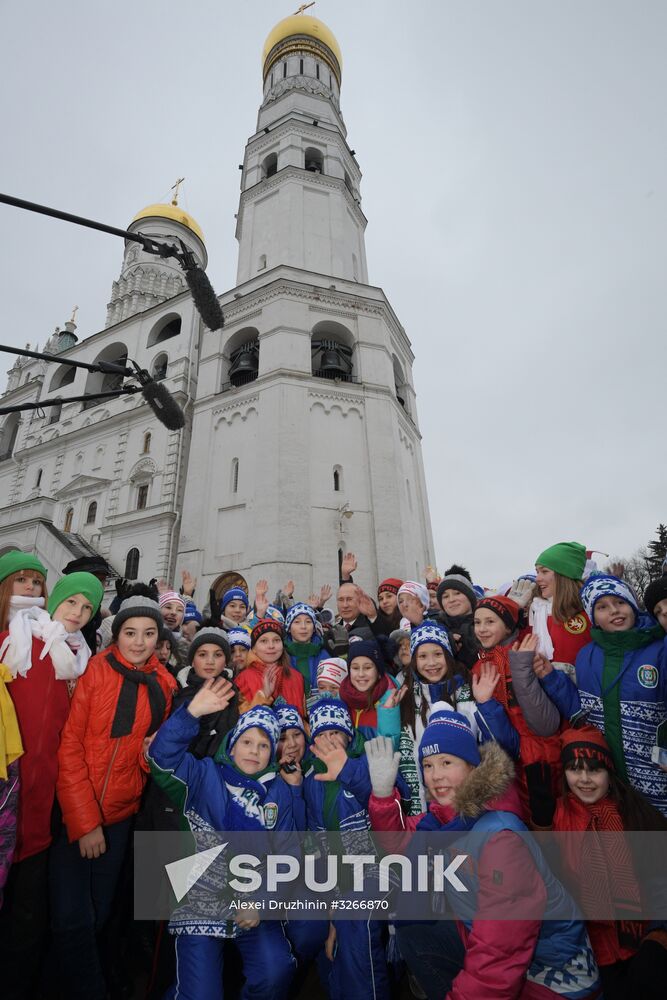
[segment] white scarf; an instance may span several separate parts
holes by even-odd
[[[535,597],[532,602],[529,613],[529,623],[538,639],[538,652],[551,661],[554,655],[554,646],[548,628],[547,622],[552,613],[552,598],[547,599]]]
[[[25,677],[32,666],[32,637],[42,640],[44,645],[39,659],[50,655],[57,680],[75,680],[85,672],[90,656],[90,652],[81,632],[68,633],[61,622],[53,621],[43,607],[44,598],[11,597],[10,602],[9,633],[0,647],[0,660],[8,666],[13,676]]]

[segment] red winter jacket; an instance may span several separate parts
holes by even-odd
[[[130,734],[112,739],[110,734],[124,678],[107,663],[107,657],[111,652],[123,666],[134,669],[122,656],[115,644],[91,658],[83,676],[77,682],[68,719],[63,731],[58,759],[59,769],[57,792],[70,842],[77,840],[101,825],[119,822],[137,812],[148,771],[143,755],[143,742],[151,725],[151,712],[146,685],[139,685],[134,722]],[[153,654],[142,670],[154,672],[166,699],[164,718],[169,716],[173,693],[178,683]]]
[[[546,888],[528,849],[512,831],[502,830],[493,834],[477,859],[478,893],[478,909],[470,929],[457,920],[457,925],[465,947],[464,965],[454,980],[446,1000],[555,1000],[555,992],[526,978],[539,937],[547,898]],[[472,817],[495,811],[511,812],[524,819],[516,782],[508,784],[512,769],[509,760],[495,744],[487,744],[482,751],[482,762],[457,792],[456,808],[431,803],[429,809],[443,827],[457,816]],[[415,830],[424,815],[409,817],[402,813],[397,791],[393,796],[382,798],[371,795],[368,808],[373,831]],[[498,919],[484,914],[515,913],[518,907],[531,917],[518,920]],[[502,871],[503,879],[497,879],[498,871]]]
[[[25,677],[19,676],[7,687],[16,710],[24,751],[19,759],[20,791],[18,810],[17,840],[14,861],[18,862],[48,848],[51,842],[51,815],[55,794],[58,769],[58,748],[62,730],[68,716],[70,704],[66,680],[57,680],[50,656],[39,659],[44,645],[40,639],[32,638],[32,664]],[[5,631],[0,634],[0,644],[9,634]]]
[[[299,711],[302,718],[307,721],[304,680],[300,672],[291,667],[281,668],[272,696],[268,697],[264,694],[262,688],[264,676],[267,665],[261,661],[253,657],[234,679],[240,693],[239,704],[239,712],[242,713],[257,705],[266,705],[271,706],[276,698],[281,697],[289,704],[295,706]]]
[[[581,612],[565,622],[561,622],[550,615],[547,620],[547,627],[554,649],[553,662],[575,665],[577,655],[582,648],[591,642],[590,630],[591,624],[585,612]]]

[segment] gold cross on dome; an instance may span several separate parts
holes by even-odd
[[[184,182],[185,178],[184,177],[177,179],[176,183],[170,189],[174,192],[171,204],[176,207],[178,203],[178,197],[179,189],[180,185]]]
[[[309,8],[315,5],[315,0],[312,0],[312,2],[305,4],[303,4],[295,11],[293,16],[299,15]]]

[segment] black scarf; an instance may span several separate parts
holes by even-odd
[[[104,657],[112,669],[122,676],[123,680],[111,729],[111,738],[117,738],[131,734],[134,725],[140,684],[146,685],[151,713],[151,723],[145,734],[147,736],[155,732],[162,723],[166,707],[166,697],[159,683],[156,671],[146,672],[141,670],[128,668],[119,662],[111,652]]]

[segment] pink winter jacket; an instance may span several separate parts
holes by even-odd
[[[463,968],[456,977],[446,1000],[553,1000],[559,995],[540,984],[527,981],[526,977],[539,936],[547,897],[546,888],[529,851],[512,831],[501,830],[490,837],[478,860],[477,872],[479,885],[477,913],[470,929],[458,920],[457,925],[466,949]],[[489,768],[480,766],[468,778],[457,794],[456,808],[431,803],[428,810],[445,827],[457,814],[475,818],[494,810],[514,813],[524,819],[518,788],[515,782],[487,780]],[[424,815],[409,817],[402,813],[396,789],[393,796],[382,798],[371,795],[368,808],[373,831],[415,831]],[[516,920],[485,918],[485,913],[513,912],[517,905],[531,918]],[[502,871],[503,879],[497,880],[498,871]]]

